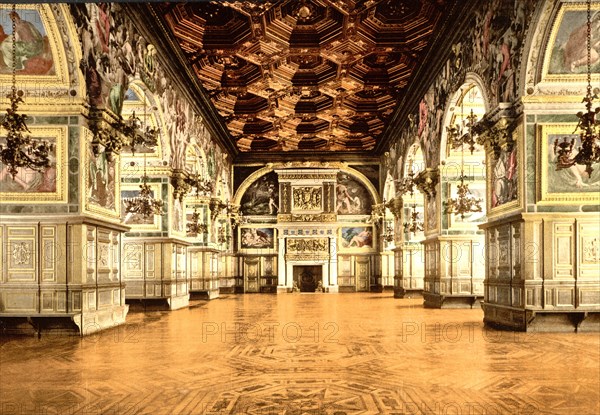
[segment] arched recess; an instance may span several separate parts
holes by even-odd
[[[426,230],[430,230],[429,221],[433,216],[437,222],[435,232],[427,232],[423,242],[426,259],[430,259],[433,255],[437,260],[426,260],[423,296],[425,308],[472,308],[478,304],[484,293],[483,282],[485,273],[484,236],[478,226],[486,220],[486,176],[484,147],[470,140],[475,138],[471,133],[471,126],[486,113],[485,98],[481,89],[476,82],[467,80],[451,97],[444,119],[442,139],[440,144],[440,181],[437,193],[438,203],[428,203],[426,215]],[[459,193],[460,189],[467,190],[466,196]],[[472,207],[467,211],[462,210],[466,204]],[[432,205],[438,208],[434,211],[430,210]],[[451,141],[449,129],[453,130]]]
[[[376,188],[365,175],[343,163],[334,163],[316,164],[308,166],[303,163],[269,163],[264,167],[250,174],[241,184],[235,193],[233,203],[236,205],[240,205],[243,196],[252,184],[261,177],[277,169],[294,168],[328,168],[337,169],[350,175],[357,179],[367,190],[371,198],[375,204],[381,203],[381,199]]]
[[[136,156],[141,156],[146,155],[149,165],[160,166],[165,161],[165,148],[168,144],[165,139],[165,133],[166,131],[164,119],[158,99],[147,87],[141,80],[134,80],[129,84],[129,88],[125,95],[122,112],[123,119],[127,122],[134,114],[140,120],[142,130],[146,127],[156,129],[158,129],[158,145],[154,148],[143,146],[138,146],[135,150]],[[122,149],[122,154],[125,158],[132,157],[131,148],[126,144]]]
[[[15,4],[15,11],[18,18],[17,33],[27,31],[31,38],[26,41],[17,38],[15,68],[16,89],[23,92],[23,102],[18,104],[18,112],[27,114],[28,135],[35,140],[47,141],[52,147],[48,152],[48,166],[41,169],[19,168],[14,179],[8,172],[8,166],[0,163],[0,204],[23,205],[32,213],[45,213],[45,203],[60,204],[81,203],[85,196],[85,190],[74,190],[74,186],[86,188],[79,180],[86,176],[82,171],[82,155],[78,151],[79,144],[83,140],[82,133],[76,126],[77,122],[67,122],[80,114],[84,95],[83,80],[78,67],[79,61],[77,33],[70,19],[67,6],[55,4]],[[10,105],[7,95],[11,88],[13,63],[12,54],[12,4],[0,4],[1,39],[0,46],[0,104],[4,110]],[[105,196],[105,204],[114,207],[115,193]],[[7,141],[3,130],[0,134],[0,145],[5,145]],[[30,202],[39,202],[35,206]]]
[[[477,225],[485,221],[486,182],[485,151],[482,145],[474,143],[472,147],[468,144],[454,147],[448,139],[448,128],[453,127],[459,131],[463,137],[470,134],[470,126],[486,114],[486,99],[482,88],[478,84],[476,75],[472,75],[454,94],[451,99],[446,114],[440,149],[441,170],[440,175],[440,191],[442,203],[439,210],[440,215],[439,220],[441,233],[447,233],[451,231],[474,233],[478,231]],[[463,171],[465,176],[464,181],[468,186],[471,196],[481,199],[481,212],[474,212],[466,214],[462,217],[444,212],[448,198],[457,198],[457,188]]]
[[[424,287],[424,262],[423,247],[421,242],[424,237],[423,229],[424,221],[424,211],[425,197],[415,185],[410,193],[409,189],[403,189],[402,200],[403,207],[401,219],[396,224],[396,232],[403,237],[397,238],[400,242],[396,249],[396,268],[394,286],[394,297],[399,298],[411,297],[420,293]],[[401,168],[404,179],[410,178],[410,172],[415,176],[426,167],[424,156],[419,141],[415,140],[412,145],[408,146],[403,158],[404,162]]]
[[[456,124],[460,119],[460,108],[463,98],[466,98],[465,105],[465,111],[469,112],[472,108],[478,120],[481,120],[486,113],[492,108],[492,100],[489,89],[481,77],[475,73],[470,72],[465,75],[465,80],[461,87],[451,96],[447,103],[446,110],[444,114],[443,123],[444,127],[441,132],[440,156],[440,160],[445,160],[448,153],[448,141],[447,127]]]

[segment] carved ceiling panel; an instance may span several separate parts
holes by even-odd
[[[439,27],[451,0],[257,0],[253,1],[236,1],[173,3],[158,6],[173,34],[227,126],[240,151],[244,152],[257,150],[282,152],[300,150],[339,151],[367,151],[374,148],[388,121],[403,98],[403,92],[412,80],[416,68],[422,63],[434,31]]]

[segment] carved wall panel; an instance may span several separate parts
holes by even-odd
[[[286,251],[285,260],[298,261],[315,260],[320,261],[329,259],[329,238],[296,238],[288,237],[286,240]]]
[[[187,252],[188,270],[188,274],[190,282],[190,292],[199,292],[206,293],[209,299],[218,297],[219,283],[219,275],[222,271],[220,266],[225,266],[223,257],[220,261],[218,252],[202,248],[190,247]]]
[[[584,215],[568,214],[527,215],[523,221],[506,222],[486,228],[488,267],[486,281],[485,320],[525,330],[533,320],[525,314],[532,311],[570,312],[597,309],[600,305],[600,284],[598,280],[598,271],[600,264],[596,246],[597,242],[597,223]],[[571,325],[567,322],[563,327]]]
[[[292,207],[292,212],[297,212],[312,211],[321,212],[323,209],[323,189],[319,186],[292,186],[292,193],[293,202]]]
[[[122,299],[124,287],[121,281],[119,258],[121,246],[120,236],[122,229],[82,223],[37,222],[33,224],[21,223],[17,224],[5,223],[0,225],[0,235],[3,248],[1,254],[6,259],[0,282],[0,314],[9,315],[17,313],[34,316],[41,313],[45,315],[54,314],[69,315],[85,335],[111,325],[123,323],[127,310]]]
[[[187,249],[186,245],[171,239],[147,241],[128,237],[124,244],[122,260],[123,266],[123,278],[127,284],[126,297],[132,299],[147,299],[158,298],[167,300],[170,309],[176,309],[187,305],[189,301],[189,286],[187,256]]]

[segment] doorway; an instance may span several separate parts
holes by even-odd
[[[294,282],[296,282],[301,292],[315,292],[316,289],[319,282],[322,282],[322,266],[318,265],[301,265],[303,266],[293,265],[293,274]]]

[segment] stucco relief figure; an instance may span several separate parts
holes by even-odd
[[[427,231],[436,229],[437,225],[437,219],[436,212],[437,214],[436,204],[437,206],[435,199],[430,198],[426,198],[426,206],[427,210],[426,221],[426,227]]]
[[[177,232],[183,232],[184,224],[183,211],[181,203],[179,199],[175,198],[173,204],[173,218],[172,222],[173,230]]]

